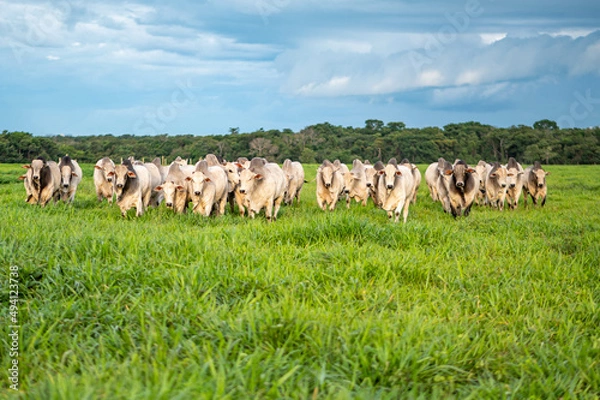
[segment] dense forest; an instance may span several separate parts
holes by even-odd
[[[473,164],[480,160],[505,162],[511,156],[523,163],[531,163],[537,159],[546,164],[600,164],[600,127],[565,129],[560,129],[554,121],[544,120],[535,122],[532,127],[523,125],[500,128],[475,122],[450,124],[443,127],[407,128],[403,122],[388,122],[372,119],[366,121],[364,128],[335,126],[327,122],[309,126],[299,132],[261,129],[250,133],[240,133],[238,128],[229,128],[229,134],[204,136],[182,135],[135,136],[131,135],[67,136],[40,137],[24,132],[3,132],[0,136],[0,163],[25,163],[38,156],[54,159],[66,154],[81,162],[92,163],[107,155],[116,161],[129,156],[149,160],[157,156],[163,157],[167,163],[178,156],[193,160],[212,153],[230,160],[242,156],[248,157],[261,156],[280,163],[287,158],[307,163],[319,163],[325,159],[337,159],[350,164],[354,158],[387,161],[390,157],[407,158],[415,163],[430,163],[441,157],[451,160],[459,158]]]

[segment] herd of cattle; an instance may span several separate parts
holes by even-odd
[[[130,158],[117,165],[108,156],[95,163],[94,182],[98,201],[105,199],[112,204],[114,197],[123,217],[132,208],[136,208],[136,215],[141,216],[148,207],[158,207],[162,202],[177,213],[185,213],[190,205],[193,212],[206,216],[224,214],[228,202],[233,213],[236,205],[241,216],[247,214],[253,219],[264,207],[267,220],[275,220],[282,203],[292,205],[294,198],[299,203],[301,190],[306,181],[303,166],[288,159],[281,166],[258,157],[251,160],[243,157],[233,162],[228,162],[210,154],[193,166],[178,158],[168,166],[162,166],[159,157],[147,164]],[[437,162],[430,164],[424,175],[433,201],[441,203],[444,211],[455,216],[468,216],[473,204],[487,205],[503,211],[505,201],[511,209],[516,209],[522,192],[525,204],[529,195],[535,204],[545,205],[547,191],[545,178],[547,173],[538,162],[525,169],[512,157],[506,165],[481,161],[473,168],[460,159],[452,164],[441,157]],[[386,165],[380,161],[372,165],[367,161],[354,160],[351,169],[337,160],[333,163],[326,160],[318,167],[316,177],[316,194],[318,206],[324,210],[334,210],[338,201],[345,199],[348,209],[352,199],[365,206],[370,197],[376,206],[387,212],[388,218],[398,222],[401,214],[406,223],[410,203],[415,204],[422,176],[417,166],[405,159],[399,162],[392,158]],[[72,203],[83,173],[77,162],[66,155],[58,163],[38,158],[23,166],[28,171],[19,178],[24,182],[28,203],[44,206],[52,200]]]

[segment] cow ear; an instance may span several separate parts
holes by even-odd
[[[186,181],[191,181],[192,179],[192,178],[188,176],[188,177],[185,178]]]
[[[376,173],[378,173],[378,175],[384,175],[385,171],[384,173],[384,170],[380,170]]]
[[[517,175],[521,175],[525,173],[523,171],[519,171],[517,174]]]
[[[128,171],[127,173],[128,177],[132,178],[136,178],[136,174],[132,171]]]
[[[450,169],[448,169],[444,171],[445,176],[446,175],[450,175],[452,174],[452,170]]]
[[[402,172],[400,171],[396,171],[396,173],[394,173],[398,176],[401,176],[402,174]]]
[[[94,168],[99,170],[103,170],[101,169],[103,168],[97,165],[95,165]]]
[[[254,176],[254,180],[255,179],[259,180],[263,178],[263,175],[261,174],[257,174]]]
[[[237,162],[233,164],[235,165],[235,166],[241,169],[243,168],[243,165],[241,163]]]
[[[25,180],[26,179],[26,175],[22,175],[17,178],[20,180]]]
[[[176,188],[176,190],[181,191],[185,191],[185,188],[183,186],[179,185],[177,185]]]
[[[211,179],[209,177],[205,177],[204,181],[207,182],[211,182]]]
[[[30,169],[31,167],[31,165],[23,165],[22,167],[26,169]]]
[[[162,191],[163,189],[163,187],[161,186],[156,186],[154,189],[154,191]]]
[[[74,177],[78,177],[78,175],[74,172],[72,172],[72,176]]]
[[[550,172],[549,171],[544,174],[546,175],[550,175]]]
[[[497,174],[495,173],[493,173],[489,175],[491,178],[496,178],[497,176]]]
[[[474,173],[475,171],[476,170],[472,168],[468,168],[467,171],[469,173]]]
[[[509,173],[508,175],[507,173],[507,176],[512,177],[515,175],[513,173]]]
[[[110,172],[106,175],[111,176],[115,175],[115,172],[112,171]]]

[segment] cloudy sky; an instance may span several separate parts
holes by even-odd
[[[411,127],[436,126],[473,120],[497,126],[529,124],[548,117],[563,127],[600,125],[600,1],[594,0],[461,0],[212,0],[165,2],[142,0],[127,1],[96,0],[0,1],[0,130],[25,130],[37,135],[146,134],[226,134],[231,126],[243,132],[274,128],[299,130],[308,125],[326,121],[339,126],[362,126],[367,118],[404,122]]]

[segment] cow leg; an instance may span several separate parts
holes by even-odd
[[[409,211],[410,201],[405,201],[403,208],[403,222],[406,223],[407,221],[408,213]]]
[[[273,218],[276,222],[277,219],[277,216],[283,200],[283,197],[279,197],[281,198],[275,199],[275,201],[273,214]],[[293,201],[293,198],[292,199]]]
[[[139,217],[144,214],[144,207],[145,201],[141,194],[141,192],[137,201],[136,210],[136,216]]]
[[[545,195],[542,199],[542,201],[541,206],[543,207],[545,205],[546,201],[546,197]]]

